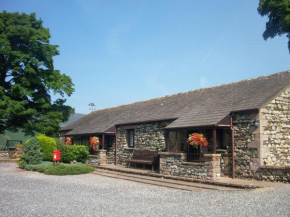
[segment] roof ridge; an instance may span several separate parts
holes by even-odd
[[[119,105],[93,111],[90,113],[89,114],[102,111],[116,108],[121,107],[127,106],[140,103],[146,102],[159,99],[175,96],[180,94],[184,94],[188,93],[197,92],[203,90],[212,89],[224,86],[229,85],[240,83],[242,82],[255,80],[268,77],[275,76],[282,74],[290,73],[290,70],[285,70],[287,71],[283,71],[276,73],[274,73],[269,75],[253,77],[254,78],[245,79],[228,83],[221,84],[209,87],[194,89],[196,90],[190,90],[185,92],[181,92],[173,94],[163,96],[145,100],[124,104]]]

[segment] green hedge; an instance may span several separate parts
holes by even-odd
[[[38,141],[41,148],[41,152],[43,153],[43,160],[46,161],[52,161],[53,159],[53,151],[56,150],[56,141],[54,139],[43,134],[40,134],[36,137]],[[24,143],[26,144],[31,140],[28,140]]]
[[[64,145],[62,142],[58,141],[57,142],[57,149],[61,151],[61,161],[65,163],[68,163],[72,161],[83,162],[83,164],[88,157],[89,155],[89,150],[87,146],[81,145],[70,145],[72,146]]]

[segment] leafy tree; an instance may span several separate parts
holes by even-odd
[[[59,128],[59,123],[67,121],[73,110],[70,106],[65,105],[64,95],[70,96],[74,91],[72,82],[70,77],[53,68],[53,57],[59,54],[58,46],[49,44],[50,34],[48,29],[43,27],[42,20],[36,19],[35,13],[29,14],[10,13],[3,11],[0,15],[0,133],[4,133],[4,130],[17,131],[22,128],[26,134],[34,135],[34,132],[39,132],[51,136],[57,135]],[[52,102],[51,97],[52,93],[61,97]]]
[[[24,154],[22,155],[21,159],[25,161],[26,164],[34,165],[39,164],[41,163],[43,158],[43,154],[41,151],[41,149],[38,140],[34,137],[30,139],[28,143],[24,145],[23,150]]]
[[[278,35],[280,36],[286,34],[286,36],[289,40],[288,41],[288,48],[290,53],[290,0],[260,0],[258,8],[258,13],[262,16],[268,16],[269,20],[266,24],[266,29],[263,34],[263,38],[266,40],[269,38],[273,38]]]

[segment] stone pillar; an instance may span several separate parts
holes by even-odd
[[[106,163],[106,150],[100,149],[102,150],[98,150],[98,153],[99,165],[105,165]]]
[[[208,177],[212,180],[219,180],[221,176],[221,171],[220,164],[221,154],[204,154],[205,162],[205,164],[208,168]]]

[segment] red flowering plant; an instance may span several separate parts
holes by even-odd
[[[21,154],[16,153],[12,155],[11,158],[14,159],[15,159],[19,158],[23,155]]]
[[[99,138],[95,136],[96,137],[90,137],[90,143],[93,150],[94,151],[95,151],[99,148],[100,142]]]
[[[72,139],[69,137],[65,137],[65,144],[68,145],[72,145]]]
[[[208,146],[208,143],[206,139],[203,134],[193,133],[194,134],[190,134],[187,140],[187,142],[191,145],[196,147],[197,148],[199,146],[204,146],[204,147]]]

